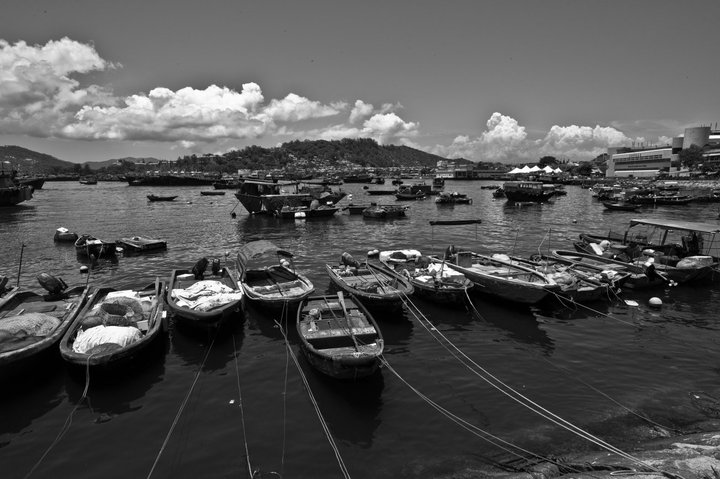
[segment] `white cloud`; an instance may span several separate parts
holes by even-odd
[[[320,118],[337,115],[342,110],[346,108],[346,104],[342,103],[335,103],[332,105],[324,105],[317,101],[312,101],[306,98],[290,92],[285,98],[279,100],[273,99],[265,109],[264,113],[273,120],[277,121],[294,122],[314,118]]]
[[[349,122],[353,124],[357,123],[362,121],[368,117],[372,114],[374,110],[374,106],[372,104],[366,103],[361,100],[356,100],[355,104],[351,111],[349,118]]]
[[[405,143],[407,139],[418,135],[419,124],[415,122],[407,122],[394,113],[386,113],[384,114],[375,114],[363,123],[361,135],[365,137],[369,137],[374,139],[381,144]]]

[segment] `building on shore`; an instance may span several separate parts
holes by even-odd
[[[608,149],[609,158],[607,164],[606,177],[632,177],[641,178],[654,177],[664,171],[672,176],[680,174],[680,168],[672,166],[679,161],[680,152],[694,145],[705,149],[703,154],[706,163],[720,165],[720,130],[712,130],[710,126],[685,128],[684,135],[673,138],[672,144],[661,147],[647,148],[639,148],[617,147]]]

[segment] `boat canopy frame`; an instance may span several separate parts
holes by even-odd
[[[291,269],[295,274],[294,254],[280,248],[269,240],[258,240],[247,243],[240,248],[237,254],[237,262],[238,272],[242,274],[247,270],[247,266],[251,261],[268,255],[274,253],[280,263],[280,258],[287,258],[290,262],[292,267]]]

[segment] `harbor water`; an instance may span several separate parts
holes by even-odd
[[[235,323],[218,334],[189,334],[172,324],[158,351],[132,371],[107,378],[69,371],[59,360],[17,382],[0,384],[0,474],[4,479],[67,477],[85,479],[101,477],[216,478],[257,477],[314,478],[343,477],[338,457],[352,478],[429,478],[516,458],[498,446],[498,438],[545,457],[598,448],[511,399],[490,375],[553,413],[617,447],[627,448],[661,430],[692,431],[720,410],[710,406],[720,395],[720,286],[716,283],[622,292],[618,297],[582,306],[556,302],[530,308],[504,304],[473,294],[471,308],[452,309],[413,299],[420,313],[380,319],[388,365],[372,378],[355,382],[326,379],[305,362],[293,331],[295,318],[248,307]],[[546,204],[517,207],[493,197],[485,182],[446,182],[445,190],[468,194],[473,204],[436,205],[432,198],[408,202],[408,217],[386,221],[339,213],[328,219],[288,220],[248,215],[233,195],[203,196],[201,187],[131,187],[115,181],[83,186],[76,182],[47,182],[26,204],[0,209],[0,274],[25,287],[40,289],[35,277],[43,272],[62,277],[68,285],[144,286],[204,257],[232,266],[239,245],[266,238],[294,254],[296,267],[310,278],[319,293],[331,290],[324,264],[338,262],[343,251],[363,260],[370,249],[413,249],[440,256],[451,243],[484,253],[501,252],[524,256],[553,249],[570,249],[581,232],[623,231],[632,217],[670,218],[718,224],[718,204],[705,203],[609,212],[585,189],[568,185],[567,194]],[[167,251],[100,259],[95,265],[77,257],[73,245],[52,242],[58,226],[108,240],[139,235],[167,240]],[[364,196],[363,184],[342,185],[351,196],[340,203],[396,203],[394,196]],[[477,219],[481,225],[429,226],[430,219]],[[179,196],[173,202],[148,202],[150,193]],[[459,358],[458,349],[477,366],[469,369]],[[660,309],[647,305],[652,296],[663,300]],[[475,427],[460,427],[459,419]]]

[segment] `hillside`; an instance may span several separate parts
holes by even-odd
[[[405,146],[383,146],[371,139],[345,139],[336,141],[318,140],[293,141],[274,148],[267,148],[252,146],[222,154],[222,161],[231,161],[238,169],[320,168],[329,167],[398,167],[402,166],[435,167],[438,161],[445,158]],[[188,161],[192,157],[184,157],[180,161]]]
[[[8,161],[22,174],[48,174],[55,173],[60,170],[68,169],[73,167],[74,163],[62,160],[47,154],[41,153],[18,146],[12,145],[0,146],[0,161]]]

